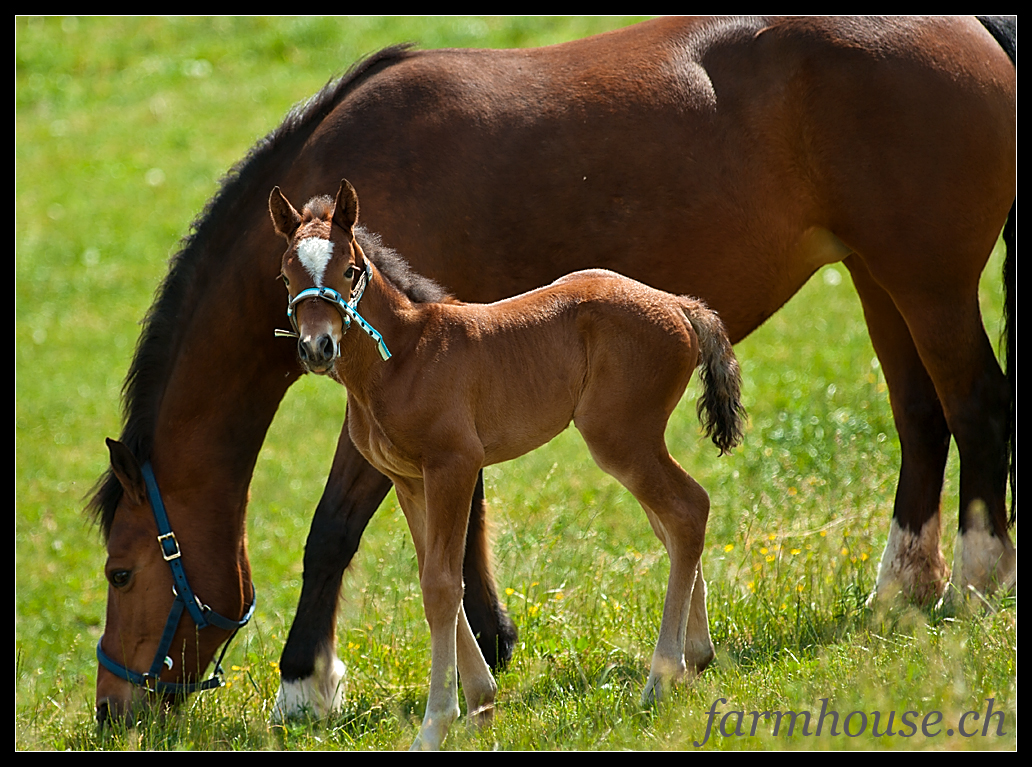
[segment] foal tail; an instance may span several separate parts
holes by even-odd
[[[724,326],[718,315],[707,307],[703,301],[689,297],[681,297],[683,312],[694,329],[699,340],[701,376],[704,392],[698,403],[697,412],[706,433],[723,455],[742,442],[745,411],[741,401],[741,378],[740,369]]]

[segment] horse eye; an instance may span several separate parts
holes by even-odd
[[[281,273],[280,276],[285,286],[285,287],[289,288],[289,280],[285,274]]]
[[[108,575],[109,582],[116,588],[122,588],[129,582],[131,575],[131,571],[127,570],[113,570]]]
[[[349,265],[347,269],[345,270],[344,275],[345,279],[352,280],[354,275],[355,269],[354,265]]]

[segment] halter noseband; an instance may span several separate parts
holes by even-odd
[[[149,460],[141,466],[158,531],[157,539],[164,559],[169,564],[175,584],[173,588],[174,600],[153,662],[148,672],[142,674],[131,670],[115,661],[102,650],[100,640],[97,645],[97,659],[104,667],[123,680],[154,693],[172,695],[182,695],[221,687],[224,683],[221,663],[230,643],[238,631],[249,622],[255,610],[256,594],[252,581],[252,600],[244,616],[239,620],[229,619],[213,611],[198,598],[189,585],[181,561],[181,552],[174,533],[171,528]],[[217,659],[211,678],[203,682],[173,683],[159,681],[162,667],[172,668],[172,661],[168,653],[184,608],[190,615],[199,630],[211,626],[232,632]]]
[[[353,321],[357,322],[360,328],[375,341],[381,358],[386,361],[391,355],[380,333],[358,313],[357,306],[369,282],[370,276],[370,268],[367,262],[366,268],[360,276],[353,291],[352,301],[346,301],[339,292],[327,287],[317,287],[303,290],[288,302],[287,314],[294,331],[275,330],[276,337],[301,337],[294,310],[297,304],[310,298],[320,299],[329,303],[337,309],[341,316],[345,334]]]

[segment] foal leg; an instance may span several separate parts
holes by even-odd
[[[682,679],[692,677],[714,657],[705,608],[705,585],[702,577],[701,560],[709,503],[707,493],[667,455],[668,464],[659,471],[627,486],[644,508],[657,535],[664,543],[670,559],[670,571],[662,621],[646,687],[643,694],[643,703],[647,705],[662,697],[670,685]],[[692,615],[697,617],[693,627],[691,644],[686,648],[686,631]]]
[[[706,586],[703,576],[701,558],[696,571],[696,579],[692,592],[690,610],[685,639],[685,660],[689,672],[696,675],[701,673],[715,657],[715,650],[711,637],[708,625],[708,615],[706,605]]]
[[[271,719],[275,724],[308,711],[321,718],[340,708],[344,666],[336,654],[335,624],[343,574],[357,550],[363,531],[391,487],[390,481],[370,466],[352,445],[345,422],[324,492],[315,512],[305,548],[303,582],[297,612],[280,660],[281,683]],[[493,666],[503,666],[510,660],[517,638],[516,628],[499,601],[490,564],[490,548],[485,517],[486,510],[481,473],[472,503],[464,575],[471,587],[464,596],[474,633],[486,658]]]
[[[643,699],[646,706],[661,697],[670,684],[697,673],[713,656],[705,607],[705,586],[700,565],[709,506],[708,496],[699,484],[686,473],[668,453],[662,435],[665,428],[665,420],[651,431],[659,437],[643,438],[640,428],[648,435],[649,427],[641,422],[623,432],[607,410],[605,418],[596,420],[581,415],[576,421],[596,463],[623,484],[636,498],[645,510],[653,530],[666,548],[670,561],[670,571],[661,626]],[[694,618],[688,660],[685,656],[686,632],[690,617]]]
[[[475,726],[487,726],[493,721],[494,702],[497,691],[497,685],[471,629],[464,606],[460,604],[457,626],[457,665],[467,706],[467,716]]]
[[[874,598],[886,599],[900,593],[920,604],[933,603],[941,597],[949,578],[949,566],[940,549],[940,500],[950,438],[950,432],[934,386],[917,352],[909,329],[888,293],[873,280],[866,266],[854,255],[845,260],[862,303],[871,339],[887,381],[892,409],[901,445],[901,467],[888,539],[879,567]]]
[[[424,609],[430,629],[432,654],[430,687],[424,719],[411,750],[436,750],[440,748],[452,723],[460,715],[457,690],[457,672],[461,672],[467,704],[474,718],[482,721],[490,716],[497,687],[477,645],[462,608],[462,561],[470,504],[480,463],[460,457],[424,470],[422,511],[424,521],[420,583],[423,595]],[[410,518],[410,527],[416,527]]]

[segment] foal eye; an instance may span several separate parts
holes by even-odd
[[[129,582],[131,575],[131,571],[127,570],[113,570],[108,575],[109,582],[116,588],[122,588]]]

